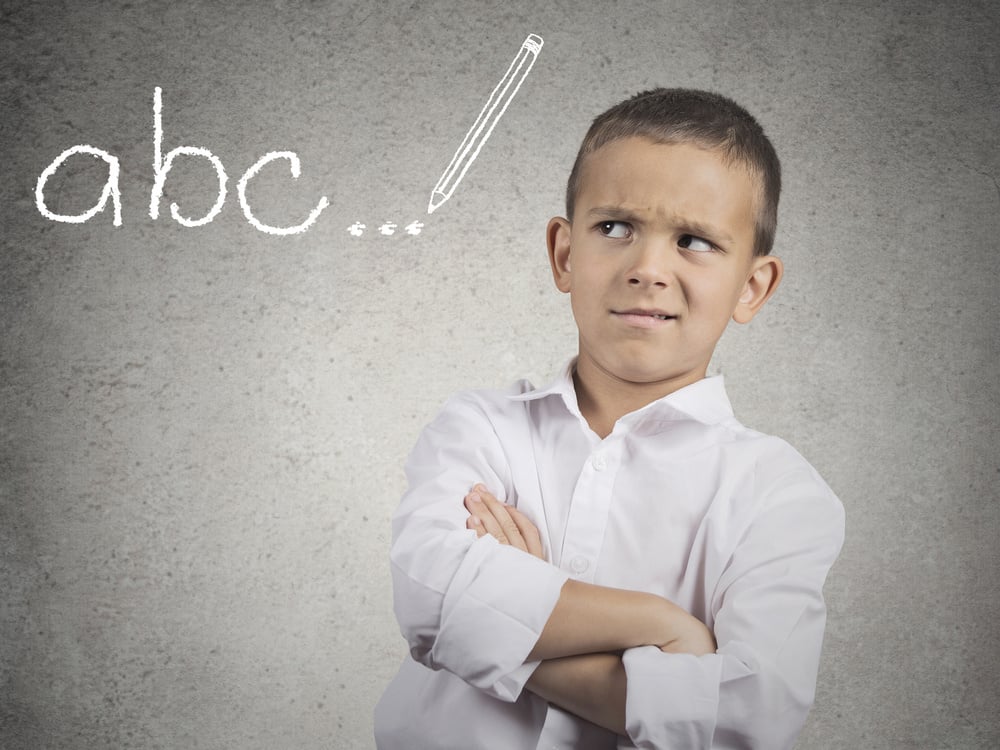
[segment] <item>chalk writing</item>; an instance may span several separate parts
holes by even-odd
[[[300,233],[305,231],[316,221],[320,213],[330,204],[326,196],[322,196],[317,205],[310,213],[304,221],[297,225],[289,227],[273,227],[262,223],[253,215],[246,198],[246,184],[267,163],[280,157],[289,160],[292,178],[297,179],[301,172],[300,160],[294,152],[268,152],[245,173],[238,184],[238,193],[240,204],[247,219],[253,226],[259,230],[272,235],[282,236]]]
[[[120,167],[118,158],[106,151],[89,145],[77,145],[65,150],[43,170],[37,181],[35,193],[37,210],[47,219],[65,223],[84,223],[103,210],[110,198],[114,207],[113,227],[122,226],[119,180]],[[202,226],[212,221],[221,211],[226,200],[228,178],[222,161],[207,148],[192,146],[177,146],[163,156],[162,88],[154,87],[153,186],[150,193],[149,217],[156,221],[159,216],[159,208],[166,180],[177,156],[192,156],[207,159],[215,170],[218,182],[216,200],[207,213],[198,219],[183,216],[177,203],[170,203],[170,214],[175,221],[185,227]],[[108,174],[100,198],[92,208],[80,214],[70,215],[56,213],[47,206],[45,199],[45,187],[48,181],[68,159],[77,154],[89,154],[108,163]],[[266,164],[281,158],[288,161],[292,178],[297,179],[301,173],[301,163],[296,153],[291,151],[273,151],[264,155],[242,175],[237,186],[239,201],[244,214],[250,224],[260,231],[274,235],[287,235],[305,232],[329,204],[327,197],[323,195],[304,221],[297,225],[281,227],[267,225],[258,220],[251,209],[247,197],[247,185]]]
[[[171,203],[170,209],[172,218],[183,226],[192,227],[204,225],[212,221],[221,210],[225,202],[227,177],[224,167],[220,159],[209,150],[199,147],[183,146],[172,149],[167,155],[165,161],[161,155],[163,134],[162,121],[162,89],[155,86],[153,111],[154,115],[154,183],[151,191],[149,217],[156,220],[159,214],[159,204],[166,178],[173,165],[174,158],[179,155],[201,156],[209,160],[216,170],[219,184],[216,202],[205,216],[200,219],[189,219],[181,216],[177,203]]]
[[[360,237],[364,235],[367,225],[357,220],[345,230],[354,237]],[[396,232],[399,224],[387,221],[378,227],[379,234],[383,236],[393,236]],[[413,221],[406,225],[403,230],[407,234],[411,236],[419,235],[425,224],[419,221]]]
[[[35,205],[40,214],[50,220],[65,223],[84,223],[104,211],[110,199],[113,207],[112,226],[122,227],[122,201],[119,181],[121,169],[118,157],[95,146],[80,144],[66,149],[41,172],[35,185]],[[432,192],[428,208],[429,214],[449,199],[488,139],[533,66],[543,44],[542,38],[530,33],[501,80],[496,86]],[[178,157],[193,157],[207,160],[216,173],[217,193],[211,208],[201,217],[185,216],[176,202],[171,202],[169,212],[174,221],[185,227],[203,226],[214,220],[223,209],[227,196],[228,177],[222,160],[206,147],[185,145],[176,146],[163,155],[163,91],[156,85],[153,98],[153,179],[149,202],[149,218],[158,220],[166,181]],[[45,189],[48,182],[67,161],[77,155],[89,155],[107,163],[107,176],[98,200],[90,209],[78,214],[58,213],[50,208],[45,199]],[[276,160],[287,160],[292,179],[298,179],[302,171],[301,161],[295,151],[269,151],[243,173],[237,184],[238,202],[247,221],[257,230],[270,235],[285,236],[302,233],[314,225],[323,211],[331,204],[324,194],[300,223],[287,226],[275,226],[263,223],[253,212],[248,197],[248,184],[264,167]],[[378,228],[379,235],[387,237],[395,235],[399,225],[392,221],[384,221]],[[402,229],[409,236],[418,236],[426,224],[413,220]],[[346,229],[354,237],[362,237],[368,226],[357,220]]]
[[[113,226],[122,226],[121,207],[121,198],[119,184],[120,164],[116,157],[101,149],[88,145],[76,145],[64,151],[42,172],[37,181],[35,193],[37,210],[44,216],[54,221],[68,223],[84,223],[104,209],[109,197],[111,197],[114,208]],[[68,158],[79,153],[85,153],[104,160],[109,166],[107,179],[98,202],[90,209],[82,214],[74,215],[55,214],[47,207],[44,197],[44,189],[48,180]]]

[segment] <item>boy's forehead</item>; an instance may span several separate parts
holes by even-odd
[[[751,216],[756,216],[763,189],[762,180],[741,162],[732,160],[721,148],[707,146],[695,141],[661,142],[642,136],[631,136],[610,141],[585,156],[582,162],[576,200],[589,198],[607,201],[623,201],[656,202],[665,180],[675,184],[683,180],[691,190],[698,186],[710,192],[714,189],[730,194],[741,186],[748,186],[749,190],[743,191]]]

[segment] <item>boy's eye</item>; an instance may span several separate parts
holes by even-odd
[[[598,229],[603,235],[611,238],[622,239],[626,238],[630,236],[631,230],[627,223],[618,221],[606,221],[598,225]]]
[[[708,241],[691,234],[683,234],[678,240],[678,245],[682,248],[698,252],[707,252],[712,251],[716,248]]]

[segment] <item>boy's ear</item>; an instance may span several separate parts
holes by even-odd
[[[752,269],[745,286],[740,296],[732,317],[737,323],[746,323],[751,320],[777,288],[783,275],[783,264],[780,259],[769,255],[755,258],[753,262]]]
[[[570,241],[571,233],[571,224],[567,219],[560,217],[554,217],[548,222],[546,237],[550,264],[555,284],[560,291],[565,293],[570,291],[571,287]]]

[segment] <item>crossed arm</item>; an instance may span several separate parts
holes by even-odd
[[[547,701],[618,734],[625,735],[626,676],[620,655],[623,650],[640,646],[656,646],[665,652],[700,655],[715,652],[716,644],[713,635],[703,623],[680,607],[661,597],[651,594],[599,586],[570,579],[563,586],[558,601],[528,658],[542,661],[527,683],[528,689]],[[505,543],[544,560],[543,549],[537,528],[518,510],[497,500],[483,485],[477,485],[465,496],[465,505],[470,514],[466,525],[481,537],[488,534]]]

